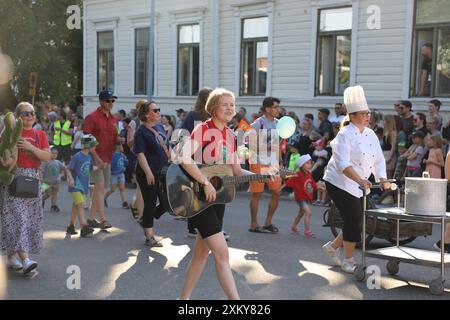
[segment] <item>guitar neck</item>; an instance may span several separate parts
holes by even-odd
[[[262,180],[267,179],[271,177],[270,175],[254,174],[252,175],[240,176],[236,176],[226,177],[224,180],[224,184],[229,185],[235,185],[245,183],[252,181]]]

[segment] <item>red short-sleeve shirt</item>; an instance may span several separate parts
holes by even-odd
[[[312,201],[314,196],[313,193],[317,188],[316,183],[310,173],[302,173],[300,170],[295,177],[289,179],[286,183],[286,187],[294,188],[293,189],[296,201],[302,201],[306,200],[308,201]]]
[[[115,147],[117,138],[117,119],[110,112],[108,116],[99,108],[97,110],[91,113],[86,117],[83,128],[83,132],[87,134],[92,134],[97,140],[98,144],[96,148],[97,153],[103,162],[111,163],[112,157],[113,152],[115,151]]]
[[[23,140],[26,140],[32,144],[40,149],[48,149],[49,147],[48,138],[44,131],[40,130],[36,130],[32,129],[28,130],[23,129],[21,136]],[[18,155],[17,166],[21,168],[39,168],[41,165],[41,161],[39,160],[33,155],[30,152],[22,150],[18,150]]]
[[[219,130],[211,119],[197,125],[194,129],[190,138],[200,143],[201,147],[193,155],[195,161],[205,164],[224,163],[231,164],[235,161],[236,143],[236,138],[232,130],[225,126],[223,130]],[[216,155],[216,150],[221,150],[222,155]]]

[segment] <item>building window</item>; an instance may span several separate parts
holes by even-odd
[[[105,32],[97,32],[97,52],[98,78],[98,91],[107,90],[114,91],[114,35],[113,31],[109,31]]]
[[[266,95],[268,62],[268,42],[269,22],[268,17],[260,17],[254,18],[243,19],[242,23],[241,64],[241,68],[240,95],[248,95],[253,96]]]
[[[331,95],[329,96],[343,95],[344,90],[349,86],[350,82],[351,39],[352,17],[352,7],[339,8],[320,10],[319,15],[318,46],[317,51],[316,78],[315,95]]]
[[[177,59],[178,63],[177,82],[177,95],[182,96],[193,96],[198,94],[199,88],[199,60],[200,28],[198,24],[194,24],[192,25],[184,25],[178,27],[178,55]]]
[[[147,95],[147,83],[149,51],[149,46],[150,28],[143,28],[141,29],[135,29],[135,95]]]
[[[450,2],[446,0],[416,0],[412,60],[411,67],[410,96],[441,97],[450,97]]]

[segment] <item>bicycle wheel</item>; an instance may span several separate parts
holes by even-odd
[[[413,236],[414,237],[408,237],[400,238],[399,241],[399,245],[402,246],[411,242],[415,240],[417,238]],[[393,244],[395,245],[396,243],[396,237],[389,237],[387,240]]]
[[[342,230],[344,222],[343,221],[342,217],[339,212],[339,211],[335,204],[333,203],[330,208],[328,214],[328,218],[327,220],[331,230],[332,234],[336,237]],[[372,240],[373,236],[374,235],[368,234],[366,232],[366,245]],[[361,242],[356,245],[359,246],[362,244]]]

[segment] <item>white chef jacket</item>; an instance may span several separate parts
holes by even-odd
[[[332,156],[329,162],[323,179],[328,182],[358,198],[363,196],[362,190],[359,189],[359,185],[356,182],[344,175],[343,170],[351,166],[362,179],[368,179],[373,172],[377,182],[380,178],[386,179],[386,164],[379,140],[374,131],[366,127],[362,133],[354,124],[350,124],[342,128],[330,144],[332,148]]]

